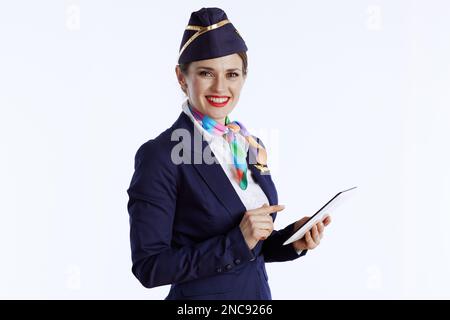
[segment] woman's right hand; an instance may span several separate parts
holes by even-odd
[[[253,249],[260,240],[264,240],[269,237],[273,230],[273,220],[270,214],[276,212],[282,211],[286,207],[283,205],[276,205],[270,206],[265,204],[259,208],[251,210],[245,212],[244,216],[239,226],[242,233],[247,244],[249,249]]]

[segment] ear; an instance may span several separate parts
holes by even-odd
[[[187,95],[187,86],[185,76],[182,72],[179,66],[180,65],[176,65],[175,70],[178,82],[179,82],[180,86],[182,91]]]
[[[186,87],[186,81],[185,76],[182,72],[179,66],[177,65],[176,64],[175,70],[177,78],[178,81],[181,87],[185,89]]]

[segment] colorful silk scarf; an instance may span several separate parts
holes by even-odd
[[[215,135],[223,136],[228,143],[232,154],[234,167],[235,167],[235,177],[241,190],[246,190],[248,184],[247,177],[247,163],[246,158],[245,145],[236,138],[238,134],[242,135],[248,143],[250,152],[251,152],[259,165],[265,166],[267,161],[267,156],[266,151],[263,146],[260,145],[247,130],[243,124],[237,121],[230,121],[227,115],[225,119],[225,125],[219,123],[208,116],[203,114],[188,104],[190,110],[193,116],[208,133]]]

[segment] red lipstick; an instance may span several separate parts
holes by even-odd
[[[209,104],[215,107],[219,107],[217,108],[223,107],[227,104],[230,99],[230,97],[226,96],[217,96],[213,95],[211,96],[206,96],[206,98]],[[217,101],[219,100],[224,100],[222,101]],[[215,101],[212,100],[214,99]]]

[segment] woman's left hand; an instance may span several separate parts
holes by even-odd
[[[306,233],[304,237],[292,243],[296,251],[303,250],[310,250],[316,248],[320,243],[321,238],[322,240],[324,230],[326,226],[328,226],[331,222],[331,216],[326,216],[322,221],[317,223]],[[309,217],[305,217],[295,222],[294,227],[295,231],[299,229]]]

